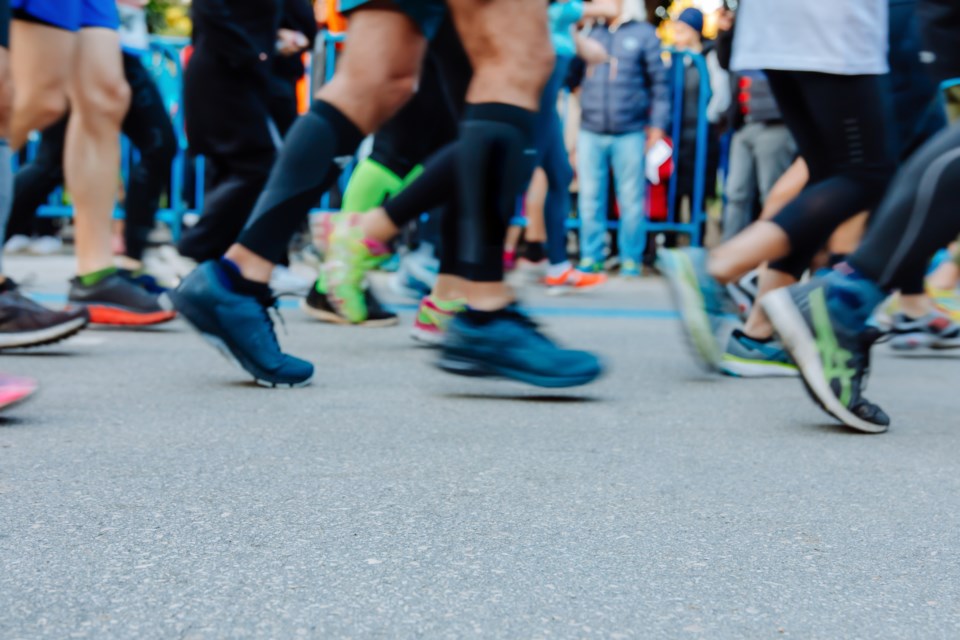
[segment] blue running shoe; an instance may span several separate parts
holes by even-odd
[[[720,371],[724,348],[721,343],[722,338],[728,336],[728,328],[735,319],[729,312],[736,308],[725,288],[707,272],[707,251],[700,248],[687,248],[683,249],[658,251],[657,266],[667,279],[685,329],[697,359],[710,371]]]
[[[598,378],[602,372],[602,365],[596,356],[587,352],[563,349],[542,334],[536,324],[512,305],[484,324],[475,323],[466,313],[458,314],[449,325],[438,366],[445,371],[459,375],[478,377],[503,377],[541,387],[558,388],[584,385]]]
[[[774,339],[762,341],[751,338],[737,328],[730,335],[722,358],[721,372],[730,376],[748,378],[773,377],[798,377],[799,371],[780,342]]]
[[[269,310],[274,300],[263,301],[251,296],[235,293],[225,286],[220,266],[213,260],[200,266],[182,281],[179,287],[169,293],[173,305],[196,330],[228,359],[250,374],[259,385],[270,387],[298,387],[307,385],[313,376],[314,366],[310,363],[283,353],[278,343]]]

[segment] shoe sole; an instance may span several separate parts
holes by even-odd
[[[735,360],[724,358],[720,367],[722,373],[729,376],[741,378],[792,378],[801,376],[799,370],[794,366],[773,364],[768,362],[750,361],[739,359]]]
[[[35,396],[39,388],[38,384],[33,386],[33,387],[23,394],[14,398],[0,403],[0,413],[11,408],[22,404],[26,401]]]
[[[173,320],[177,316],[175,311],[163,311],[144,313],[118,307],[104,305],[88,304],[73,302],[74,305],[85,307],[89,312],[91,324],[114,326],[148,326],[162,324]]]
[[[171,291],[170,299],[190,328],[196,332],[202,340],[211,346],[230,363],[244,373],[251,376],[257,385],[267,388],[301,388],[312,384],[313,375],[302,381],[290,383],[270,381],[244,366],[242,360],[235,355],[227,343],[217,336],[203,330],[192,316],[194,312],[191,304]]]
[[[300,309],[309,316],[317,320],[322,322],[344,326],[353,326],[371,328],[380,328],[394,326],[399,324],[399,318],[395,317],[383,319],[371,320],[369,319],[360,323],[352,323],[336,313],[325,310],[312,307],[303,299],[300,303]]]
[[[857,417],[839,401],[833,393],[825,377],[819,351],[807,324],[788,291],[783,288],[769,293],[760,299],[760,303],[780,337],[785,347],[800,370],[801,377],[808,392],[817,404],[827,413],[845,425],[861,432],[874,434],[886,432],[889,427],[872,423]]]
[[[29,348],[53,344],[73,336],[86,327],[88,323],[87,318],[76,318],[67,322],[41,330],[11,334],[0,334],[0,349]]]
[[[436,363],[437,367],[446,372],[460,376],[478,378],[503,378],[526,383],[535,386],[545,388],[564,388],[582,386],[594,381],[602,375],[602,369],[594,374],[561,378],[553,376],[548,377],[504,368],[455,355],[444,353]]]
[[[709,318],[704,309],[704,300],[696,284],[697,280],[687,257],[669,252],[663,252],[658,257],[660,268],[667,280],[675,306],[680,313],[688,344],[699,362],[708,372],[719,372],[722,359],[719,346],[711,329]]]
[[[433,332],[422,329],[415,326],[410,330],[410,335],[413,340],[421,344],[432,347],[438,347],[442,345],[446,335],[442,332]]]

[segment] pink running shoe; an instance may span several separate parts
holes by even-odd
[[[442,301],[429,294],[421,300],[414,326],[411,332],[411,337],[417,341],[432,346],[438,346],[443,342],[447,327],[457,313],[463,311],[466,307],[465,300]]]
[[[27,399],[38,389],[38,385],[36,381],[28,378],[18,377],[4,374],[0,374],[0,410],[2,410],[19,403]]]

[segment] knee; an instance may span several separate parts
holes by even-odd
[[[14,99],[15,111],[19,114],[26,110],[31,114],[31,121],[38,130],[42,130],[61,119],[68,112],[69,102],[67,95],[58,87],[53,87],[34,92],[22,91],[16,91]]]
[[[126,115],[129,107],[131,92],[128,84],[122,76],[115,77],[103,75],[80,79],[74,94],[74,108],[78,115],[86,121],[94,119],[101,119],[116,123],[120,123]]]
[[[388,78],[376,88],[371,88],[374,94],[378,92],[381,94],[380,105],[384,120],[388,119],[405,105],[413,96],[417,90],[418,78],[416,74],[399,74]]]

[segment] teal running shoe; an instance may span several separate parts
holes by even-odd
[[[757,340],[748,336],[738,328],[730,333],[722,359],[721,372],[729,376],[747,378],[776,377],[797,377],[799,372],[789,355],[776,338],[765,341]]]
[[[697,360],[709,371],[720,371],[725,344],[722,340],[729,334],[729,329],[737,318],[728,312],[736,308],[725,287],[707,272],[707,251],[698,247],[673,250],[660,249],[657,255],[657,266],[667,279],[685,330]]]
[[[226,278],[216,261],[209,261],[200,266],[183,280],[178,288],[168,294],[175,308],[201,335],[210,344],[229,360],[251,375],[259,385],[269,387],[298,387],[307,385],[312,379],[314,368],[311,363],[283,353],[277,339],[269,309],[274,304],[273,300],[260,300],[255,297],[234,292],[225,285]]]
[[[541,387],[560,388],[584,385],[598,378],[603,370],[600,360],[591,353],[562,348],[541,333],[536,324],[513,305],[496,314],[488,321],[481,324],[471,319],[469,313],[457,314],[449,324],[438,366],[451,374],[475,377],[502,377]]]

